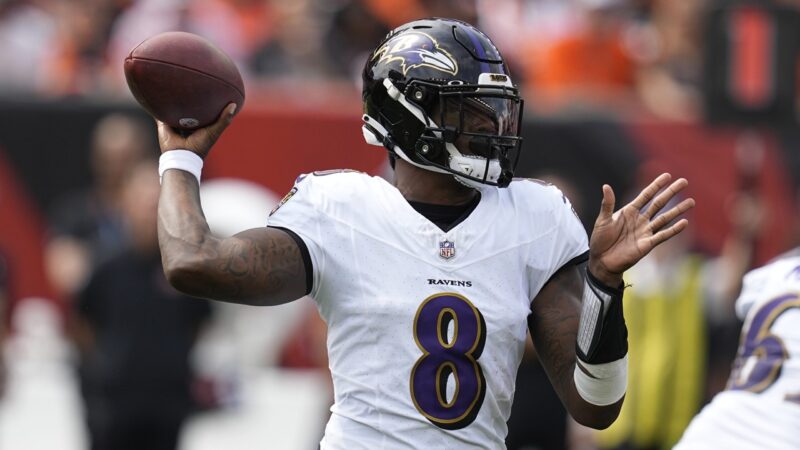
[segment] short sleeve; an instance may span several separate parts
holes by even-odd
[[[313,296],[315,287],[318,286],[320,270],[324,262],[323,247],[323,238],[319,217],[323,208],[323,198],[316,184],[314,175],[301,175],[290,190],[270,213],[267,222],[268,227],[280,228],[289,230],[301,239],[307,248],[313,271],[311,292]]]
[[[553,265],[556,272],[562,268],[569,265],[581,263],[588,259],[588,239],[584,228],[577,214],[574,210],[568,198],[555,186],[551,186],[548,188],[554,190],[556,198],[554,208],[554,212],[557,219],[558,227],[556,232],[558,245],[554,254]]]

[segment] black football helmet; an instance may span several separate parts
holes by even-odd
[[[471,187],[486,185],[505,187],[511,182],[521,149],[520,125],[522,117],[523,103],[518,90],[512,83],[507,67],[499,52],[487,36],[471,25],[453,19],[431,18],[407,23],[390,32],[368,58],[363,72],[364,136],[368,143],[385,147],[391,154],[419,167],[436,172],[453,174],[457,180]]]

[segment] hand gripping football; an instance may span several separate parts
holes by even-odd
[[[216,120],[226,105],[232,102],[236,103],[238,112],[244,103],[244,87],[242,78],[234,63],[224,52],[202,37],[186,32],[165,32],[149,38],[131,50],[124,62],[124,71],[129,88],[136,99],[149,114],[175,128],[186,130],[191,130],[211,124]]]

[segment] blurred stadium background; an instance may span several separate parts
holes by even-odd
[[[363,142],[360,130],[360,70],[369,51],[390,28],[419,16],[450,16],[474,23],[492,37],[506,57],[526,99],[524,149],[517,176],[547,178],[567,192],[588,229],[599,208],[602,182],[612,184],[620,198],[657,172],[667,171],[690,180],[687,194],[697,199],[690,235],[651,273],[632,278],[633,290],[650,288],[649,275],[701,287],[675,294],[698,304],[664,311],[673,321],[661,323],[661,335],[637,341],[662,358],[659,376],[652,364],[632,376],[632,383],[681,380],[671,393],[687,400],[681,412],[672,411],[646,390],[631,405],[649,404],[647,411],[661,425],[643,424],[625,415],[616,431],[600,436],[564,423],[553,430],[566,436],[559,444],[525,443],[516,424],[534,421],[537,393],[512,417],[513,448],[618,448],[662,448],[670,445],[699,406],[723,386],[737,345],[732,303],[742,272],[797,244],[800,237],[797,196],[800,173],[796,104],[800,1],[641,0],[0,0],[0,287],[4,370],[0,371],[0,447],[4,449],[83,449],[88,445],[77,372],[80,342],[73,328],[78,292],[98,258],[94,240],[67,224],[81,221],[82,210],[66,207],[70,194],[98,190],[130,169],[125,160],[98,160],[96,148],[144,144],[150,156],[158,154],[154,127],[128,94],[121,63],[132,47],[153,34],[170,30],[191,31],[212,40],[233,57],[246,79],[246,104],[205,164],[203,200],[213,231],[225,235],[263,224],[267,214],[300,173],[344,167],[390,177],[384,152]],[[331,396],[324,353],[324,331],[309,300],[269,310],[217,305],[192,354],[197,411],[182,428],[180,449],[242,448],[311,449],[321,437]],[[134,125],[98,132],[108,116],[142,120],[145,128]],[[673,262],[691,259],[702,265],[690,283]],[[681,370],[678,354],[694,357],[693,370]],[[661,298],[674,294],[665,283]],[[115,163],[119,172],[101,173]]]

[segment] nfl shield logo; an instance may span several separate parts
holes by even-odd
[[[455,256],[455,247],[453,242],[446,240],[439,243],[440,251],[440,256],[444,259],[450,259]]]

